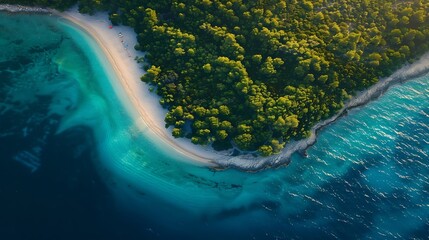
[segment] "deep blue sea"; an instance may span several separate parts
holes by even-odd
[[[117,82],[102,52],[91,38],[71,23],[53,16],[41,15],[0,13],[0,239],[268,239],[429,239],[429,75],[417,78],[392,88],[380,98],[359,109],[352,110],[348,115],[322,131],[316,144],[308,150],[309,158],[294,155],[290,166],[254,173],[246,173],[235,170],[215,171],[189,163],[184,156],[162,142],[150,130],[137,127],[127,103],[117,86]]]

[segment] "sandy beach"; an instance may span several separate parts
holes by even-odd
[[[292,156],[296,152],[303,153],[317,141],[318,132],[346,115],[349,110],[361,107],[379,97],[393,85],[400,84],[409,80],[425,74],[429,71],[429,54],[426,54],[412,64],[407,64],[395,72],[392,76],[382,79],[375,85],[355,96],[334,116],[315,125],[311,130],[312,134],[309,138],[288,143],[281,153],[267,157],[255,157],[249,154],[244,154],[236,156],[231,156],[231,151],[217,152],[208,146],[193,145],[188,139],[181,138],[175,139],[171,134],[171,130],[164,127],[164,117],[167,111],[159,105],[159,96],[149,91],[149,86],[140,81],[140,77],[145,73],[141,67],[136,61],[134,57],[141,57],[145,53],[136,51],[134,47],[137,41],[136,34],[132,28],[124,26],[111,26],[107,13],[99,12],[92,16],[80,14],[76,7],[61,13],[54,10],[13,5],[0,5],[0,10],[15,12],[38,12],[43,13],[52,12],[72,22],[92,36],[102,50],[109,61],[119,83],[112,83],[117,90],[118,95],[135,121],[135,125],[143,132],[151,137],[156,138],[168,145],[178,153],[182,154],[192,163],[205,166],[220,168],[234,168],[246,171],[258,171],[263,169],[288,165]]]
[[[318,131],[334,122],[343,116],[346,111],[363,105],[377,98],[384,92],[393,85],[413,78],[428,71],[427,54],[412,65],[403,67],[390,77],[383,79],[378,83],[352,99],[338,114],[317,124],[312,129],[311,137],[287,144],[281,153],[267,157],[256,157],[249,155],[230,156],[228,152],[216,152],[208,146],[193,145],[188,139],[175,139],[171,134],[171,130],[164,128],[164,117],[167,111],[159,106],[159,97],[154,93],[149,92],[149,86],[140,81],[140,76],[145,73],[133,58],[144,55],[133,48],[136,43],[136,35],[132,28],[122,26],[109,28],[110,23],[106,13],[98,13],[93,16],[81,15],[76,8],[59,14],[78,25],[91,35],[98,43],[111,63],[127,96],[132,103],[136,116],[136,125],[143,128],[148,127],[154,135],[169,145],[178,152],[184,155],[195,163],[213,167],[228,168],[235,168],[247,171],[257,171],[268,168],[284,166],[289,164],[292,154],[296,152],[304,152],[317,141]]]
[[[144,53],[136,51],[133,46],[136,44],[136,34],[132,28],[124,26],[114,26],[110,28],[111,25],[106,13],[98,13],[92,16],[79,14],[76,7],[63,13],[57,12],[55,13],[72,22],[80,27],[93,37],[105,54],[112,66],[122,87],[125,92],[128,99],[132,104],[132,114],[136,117],[135,121],[137,126],[144,130],[149,128],[152,133],[179,153],[183,154],[190,160],[196,161],[199,165],[216,166],[211,160],[224,157],[211,150],[206,146],[198,146],[193,144],[187,139],[175,139],[171,134],[170,130],[164,127],[164,117],[167,111],[160,106],[159,101],[159,96],[149,91],[149,86],[141,81],[140,78],[145,72],[136,61],[135,57],[141,57]]]

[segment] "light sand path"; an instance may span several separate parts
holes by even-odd
[[[144,72],[135,60],[135,56],[142,56],[143,54],[136,51],[134,48],[136,41],[136,35],[131,28],[123,26],[114,26],[111,30],[109,27],[110,24],[106,13],[98,13],[94,16],[82,15],[75,8],[62,13],[56,12],[60,16],[72,22],[91,35],[103,51],[111,65],[128,99],[124,103],[131,102],[133,106],[134,116],[136,115],[135,124],[143,130],[148,128],[165,143],[169,145],[178,152],[185,155],[190,160],[196,161],[197,163],[209,166],[216,166],[211,160],[224,157],[205,147],[192,144],[188,139],[176,139],[172,137],[170,131],[164,127],[164,118],[166,110],[161,107],[159,103],[159,97],[148,90],[148,86],[139,79]]]

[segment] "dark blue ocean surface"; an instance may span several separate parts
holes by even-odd
[[[322,131],[316,144],[308,150],[309,157],[294,156],[290,166],[256,173],[245,173],[234,170],[217,172],[185,162],[186,157],[167,146],[147,129],[138,128],[132,116],[121,105],[127,103],[118,97],[112,86],[115,78],[97,45],[84,33],[66,21],[50,16],[0,14],[0,239],[357,239],[429,239],[429,76],[423,76],[391,89],[379,99],[360,109],[353,110],[345,117]]]

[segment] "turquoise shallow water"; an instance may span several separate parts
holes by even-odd
[[[68,134],[84,130],[94,138],[93,144],[71,149],[72,161],[89,161],[97,171],[80,180],[84,186],[93,184],[96,174],[108,192],[86,199],[93,203],[108,201],[112,204],[102,210],[89,204],[86,210],[93,210],[104,216],[115,216],[121,224],[100,221],[100,229],[107,229],[115,234],[128,238],[167,239],[177,238],[196,239],[257,239],[410,238],[428,238],[429,231],[429,76],[420,77],[393,88],[378,100],[362,108],[351,111],[349,115],[322,131],[316,144],[308,150],[309,158],[294,155],[290,166],[256,173],[245,173],[234,170],[214,172],[206,168],[189,164],[185,158],[152,136],[148,129],[141,131],[133,122],[129,111],[119,99],[124,93],[118,90],[115,77],[101,51],[87,35],[68,22],[49,16],[25,15],[9,15],[0,13],[0,139],[5,147],[0,148],[1,170],[28,169],[28,179],[44,174],[43,168],[50,162],[61,161],[43,154],[52,150],[50,137],[59,139]],[[86,216],[69,214],[66,218],[82,218]],[[89,230],[76,223],[76,228],[82,227],[82,236]],[[92,150],[89,157],[83,154],[87,148]],[[29,145],[22,149],[14,145]],[[57,228],[56,233],[61,236],[61,228]],[[0,188],[0,196],[7,193]],[[66,184],[77,180],[72,177]],[[16,179],[22,175],[11,176]]]

